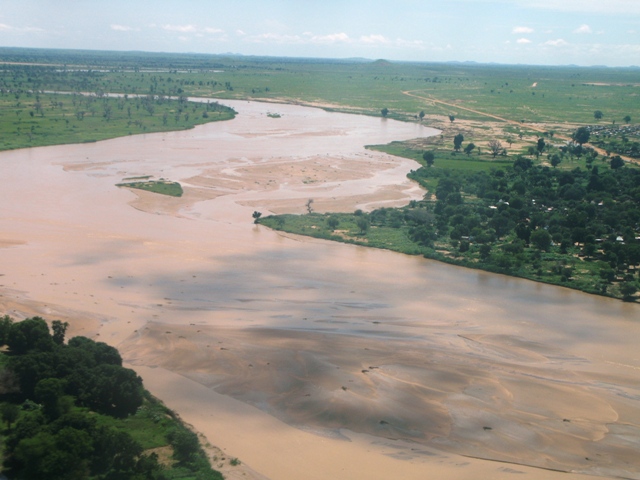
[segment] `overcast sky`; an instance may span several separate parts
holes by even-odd
[[[302,0],[0,0],[0,46],[211,53],[235,53],[255,55],[343,58],[358,57],[377,59],[424,61],[465,61],[560,65],[564,64],[621,66],[640,65],[640,0]]]

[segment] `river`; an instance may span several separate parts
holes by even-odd
[[[430,473],[441,478],[511,478],[525,472],[532,478],[560,478],[556,470],[592,475],[640,478],[640,348],[640,307],[548,285],[450,266],[416,257],[277,233],[252,223],[252,211],[303,213],[310,198],[316,211],[347,211],[405,204],[425,194],[405,176],[417,163],[366,150],[363,146],[438,134],[428,127],[383,119],[333,113],[307,107],[226,101],[240,113],[236,119],[178,132],[139,135],[90,144],[36,148],[1,153],[0,228],[0,312],[19,318],[35,315],[70,321],[70,334],[90,336],[119,347],[128,365],[140,373],[147,387],[226,452],[252,467],[255,478],[422,478]],[[180,199],[115,187],[125,179],[145,176],[181,182],[186,192]]]

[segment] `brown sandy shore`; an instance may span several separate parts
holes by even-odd
[[[413,162],[363,150],[362,145],[412,138],[432,133],[422,127],[297,107],[236,103],[240,114],[235,121],[201,126],[191,131],[138,136],[79,146],[48,147],[0,154],[0,170],[5,180],[0,202],[0,312],[19,318],[37,315],[71,322],[71,335],[86,335],[116,345],[150,390],[222,451],[226,458],[239,457],[243,467],[223,466],[228,478],[282,479],[483,478],[640,478],[640,370],[638,306],[526,281],[448,266],[414,257],[280,234],[252,224],[251,212],[303,212],[308,198],[319,212],[404,204],[423,193],[405,177]],[[115,188],[123,178],[144,175],[182,182],[186,194],[179,199]],[[277,110],[283,118],[269,118],[265,112]]]

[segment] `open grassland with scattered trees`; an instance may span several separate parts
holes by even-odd
[[[126,479],[155,480],[221,480],[223,475],[212,469],[195,433],[186,428],[173,413],[144,390],[142,381],[134,371],[123,367],[120,355],[115,348],[85,337],[75,337],[65,343],[66,322],[53,321],[50,327],[44,319],[37,317],[15,322],[8,316],[0,318],[0,360],[0,443],[2,455],[2,472],[7,478],[30,480],[82,479],[97,480]]]

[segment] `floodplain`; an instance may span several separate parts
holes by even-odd
[[[149,389],[226,453],[253,468],[254,478],[352,478],[521,478],[640,478],[637,452],[640,435],[637,347],[639,310],[636,304],[381,250],[280,233],[253,223],[252,212],[300,214],[312,207],[337,213],[400,206],[422,199],[427,192],[405,176],[420,165],[413,160],[365,149],[365,145],[444,137],[465,120],[457,110],[453,123],[444,108],[423,121],[402,122],[379,116],[380,107],[402,112],[405,121],[425,108],[405,94],[404,86],[394,93],[383,89],[378,100],[352,98],[360,116],[292,105],[238,101],[225,102],[239,113],[234,120],[205,124],[189,130],[128,136],[103,142],[13,150],[0,155],[6,185],[1,194],[2,311],[17,318],[35,315],[69,321],[71,334],[84,334],[118,347],[127,363],[138,371]],[[139,190],[119,189],[116,184],[135,177],[171,179],[183,187],[183,196],[175,197]],[[232,90],[207,95],[211,98],[240,95],[240,68],[228,73],[169,73],[165,75],[203,75],[203,82],[231,83]],[[308,74],[308,103],[340,105],[334,85],[321,94],[321,78]],[[295,91],[271,83],[263,99],[299,102]],[[244,80],[248,86],[275,76],[283,62]],[[348,67],[352,73],[363,68],[391,69],[400,67],[378,62]],[[385,86],[408,81],[385,76]],[[141,72],[104,74],[136,77]],[[284,76],[280,82],[296,83],[294,76]]]

